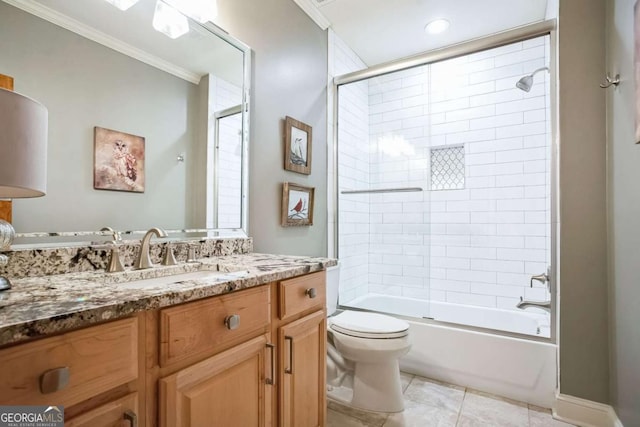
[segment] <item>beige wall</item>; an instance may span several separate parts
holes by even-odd
[[[254,239],[255,251],[260,252],[305,255],[326,255],[327,247],[326,178],[327,168],[326,151],[327,107],[326,103],[327,47],[327,35],[291,0],[218,0],[219,13],[218,24],[251,47],[253,52],[253,73],[252,77],[249,218],[249,233]],[[287,115],[310,125],[313,130],[312,172],[309,176],[283,170],[283,120]],[[281,183],[287,181],[315,188],[314,226],[309,227],[282,228],[280,222]]]
[[[640,216],[640,147],[634,137],[636,110],[634,71],[633,7],[636,0],[615,0],[608,3],[608,18],[607,71],[621,74],[622,82],[618,88],[607,90],[609,158],[608,188],[609,196],[609,242],[611,361],[611,402],[624,426],[640,426],[640,227],[638,223]]]
[[[559,350],[560,354],[560,393],[605,403],[609,402],[608,325],[606,206],[606,166],[605,91],[597,87],[605,74],[605,0],[560,0],[558,27],[559,80],[560,218],[560,262],[559,266],[560,308]]]

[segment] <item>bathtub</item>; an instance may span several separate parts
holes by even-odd
[[[550,324],[549,315],[537,309],[529,309],[525,311],[518,311],[465,305],[434,301],[430,301],[413,298],[385,295],[372,293],[357,298],[349,302],[346,306],[416,318],[428,318],[443,322],[535,336],[546,338],[550,338]]]
[[[438,322],[421,320],[409,321],[412,347],[409,353],[400,360],[401,369],[406,372],[498,395],[547,408],[551,408],[555,400],[556,384],[556,344],[474,330],[465,329],[464,324],[482,328],[508,330],[515,333],[532,335],[540,337],[549,335],[548,315],[459,305],[450,303],[432,302],[403,297],[369,294],[351,301],[346,306],[419,318],[432,317],[439,321],[462,324],[458,325],[443,325]]]

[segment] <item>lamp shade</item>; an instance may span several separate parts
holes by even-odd
[[[23,198],[43,196],[46,192],[47,162],[48,111],[42,104],[27,97],[11,91],[0,89],[0,198]]]

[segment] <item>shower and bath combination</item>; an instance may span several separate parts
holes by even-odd
[[[528,92],[530,91],[533,85],[533,79],[535,75],[539,72],[544,71],[549,71],[549,67],[542,67],[537,69],[532,73],[523,77],[516,83],[516,87],[521,90]]]
[[[551,406],[555,400],[556,371],[554,275],[545,271],[556,259],[552,218],[555,192],[553,123],[554,75],[543,75],[554,68],[552,38],[547,35],[503,45],[461,55],[459,49],[424,57],[424,63],[400,62],[387,68],[358,70],[334,78],[336,102],[333,202],[335,208],[334,241],[341,266],[337,292],[341,310],[393,315],[409,323],[411,349],[397,361],[406,372],[483,388],[526,401]],[[334,354],[329,377],[334,392],[346,394],[357,369]]]

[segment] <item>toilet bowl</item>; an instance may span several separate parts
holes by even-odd
[[[356,408],[370,411],[385,412],[401,412],[404,408],[398,360],[409,351],[411,344],[409,334],[409,324],[402,320],[381,314],[347,310],[329,317],[327,323],[328,338],[327,365],[327,376],[329,397]],[[334,311],[337,304],[337,282],[340,276],[334,271],[327,271],[327,301],[329,312]],[[346,387],[353,391],[345,397],[344,393],[332,395],[333,389]],[[330,300],[335,292],[335,304]]]

